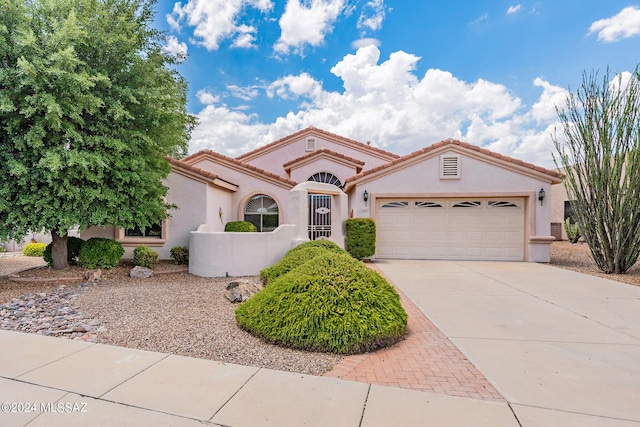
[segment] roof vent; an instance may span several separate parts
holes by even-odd
[[[306,151],[311,151],[315,150],[315,139],[313,138],[307,138],[306,141]]]
[[[440,179],[460,179],[460,155],[454,154],[445,154],[440,156]]]

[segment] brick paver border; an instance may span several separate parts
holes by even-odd
[[[330,371],[323,375],[361,382],[444,394],[461,397],[504,402],[504,398],[460,351],[415,305],[406,295],[396,287],[408,316],[407,334],[404,340],[394,346],[371,353],[346,357]],[[385,276],[373,263],[368,265]]]

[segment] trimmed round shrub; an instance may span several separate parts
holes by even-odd
[[[177,246],[170,249],[170,257],[178,264],[187,264],[189,260],[189,251],[188,246]]]
[[[90,238],[83,244],[79,254],[79,265],[86,268],[93,269],[99,268],[110,269],[116,267],[124,254],[124,250],[121,244],[112,239],[104,238]]]
[[[298,250],[291,250],[279,261],[275,264],[260,271],[260,276],[264,283],[269,284],[278,277],[284,274],[306,262],[314,258],[331,252],[331,250],[317,246],[309,246]]]
[[[257,232],[257,227],[253,223],[246,221],[235,221],[229,222],[225,225],[225,232]]]
[[[394,344],[402,339],[406,331],[407,315],[400,302],[397,292],[382,276],[347,254],[326,253],[307,262],[279,277],[258,293],[240,305],[235,311],[237,323],[247,331],[271,343],[301,350],[350,354],[371,351]]]
[[[311,247],[318,248],[316,247],[324,248],[336,253],[346,253],[346,251],[332,241],[328,240],[315,240],[311,241],[308,241],[298,245],[290,250],[288,254],[299,250],[303,250]]]
[[[28,243],[23,249],[22,253],[24,256],[37,257],[42,257],[46,248],[47,245],[43,243]]]
[[[287,252],[283,258],[275,264],[260,271],[259,273],[263,283],[267,284],[283,274],[316,257],[325,253],[347,253],[335,243],[328,240],[316,240],[306,242],[299,245]]]
[[[69,236],[67,239],[67,259],[70,264],[74,265],[78,263],[78,259],[79,253],[81,248],[84,243],[83,239],[77,237]],[[52,243],[49,243],[46,247],[43,256],[44,261],[47,262],[48,266],[52,266],[53,262],[52,257]]]
[[[375,253],[376,246],[376,226],[374,220],[370,218],[350,218],[346,220],[345,227],[346,229],[345,244],[346,251],[354,257],[354,258],[361,259],[372,257]]]
[[[135,266],[139,266],[148,268],[152,268],[156,265],[158,258],[158,252],[155,251],[143,245],[140,245],[135,248],[133,252],[133,261]]]

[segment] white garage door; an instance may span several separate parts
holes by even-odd
[[[382,258],[413,259],[504,260],[522,261],[524,257],[524,199],[476,198],[469,199],[378,199],[376,203],[377,231],[377,257]]]

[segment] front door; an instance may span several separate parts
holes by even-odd
[[[309,203],[308,228],[310,240],[327,239],[331,236],[331,196],[327,195],[310,194],[308,195]]]

